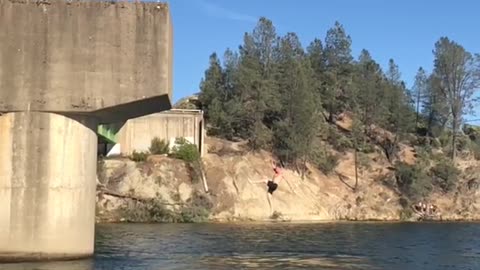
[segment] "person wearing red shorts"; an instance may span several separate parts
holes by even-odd
[[[249,181],[251,183],[266,183],[267,189],[267,198],[269,203],[270,209],[270,213],[273,214],[273,207],[272,198],[273,192],[277,189],[279,184],[282,179],[285,180],[284,176],[283,175],[281,167],[279,165],[272,161],[272,166],[274,174],[273,175],[271,179],[262,180],[258,181],[250,181],[250,178]],[[287,180],[287,185],[288,183],[290,187],[290,185]]]

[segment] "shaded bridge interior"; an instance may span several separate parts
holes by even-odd
[[[97,129],[97,133],[99,137],[99,142],[115,144],[118,140],[117,136],[118,132],[128,119],[135,118],[171,109],[172,107],[169,95],[159,95],[161,96],[156,96],[114,106],[105,108],[87,113],[90,115],[97,118],[99,124]],[[67,113],[61,112],[59,113],[74,118],[76,116],[84,113]]]

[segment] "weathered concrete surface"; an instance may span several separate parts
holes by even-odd
[[[75,120],[58,114],[33,112],[6,113],[0,117],[0,261],[7,261],[29,259],[64,258],[73,258],[92,255],[94,246],[95,192],[97,137],[95,132],[97,123],[90,118],[79,118]]]
[[[122,155],[129,155],[134,151],[148,151],[151,144],[151,140],[156,137],[170,143],[170,147],[174,147],[175,138],[182,137],[197,145],[199,152],[203,157],[204,149],[203,145],[204,141],[204,135],[203,112],[191,110],[170,110],[159,113],[152,114],[128,120],[120,129],[118,133],[118,141]]]
[[[163,3],[141,3],[105,1],[70,1],[52,0],[44,1],[22,0],[0,0],[0,112],[18,111],[83,112],[102,110],[100,114],[106,123],[113,114],[108,114],[106,108],[150,98],[157,102],[147,102],[141,107],[148,113],[171,108],[173,39],[172,26],[168,6]],[[138,105],[116,109],[124,114],[123,118],[130,118],[129,112],[134,115]]]

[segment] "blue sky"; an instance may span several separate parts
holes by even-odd
[[[377,0],[337,0],[333,1],[308,0],[169,0],[174,30],[174,102],[180,98],[198,91],[200,81],[208,64],[208,57],[213,51],[222,55],[226,48],[236,49],[241,45],[243,33],[252,31],[260,15],[272,20],[280,36],[288,32],[297,32],[305,48],[316,36],[324,40],[326,32],[337,20],[342,23],[352,39],[352,51],[355,58],[365,47],[384,68],[387,64],[389,58],[393,58],[399,66],[402,73],[402,78],[410,88],[417,70],[422,65],[429,73],[432,68],[434,43],[442,36],[447,36],[461,44],[470,52],[480,53],[480,21],[478,15],[480,8],[480,1],[468,0],[447,1],[443,0],[399,0],[395,1]]]

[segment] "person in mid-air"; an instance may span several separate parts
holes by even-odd
[[[292,191],[295,193],[295,192],[288,182],[284,177],[282,173],[282,170],[279,165],[272,161],[272,166],[274,174],[273,175],[272,179],[269,179],[257,181],[250,181],[250,179],[248,179],[250,183],[266,183],[267,187],[267,198],[269,203],[270,209],[270,213],[273,214],[273,209],[272,198],[273,192],[277,189],[279,184],[282,179],[286,181]]]

